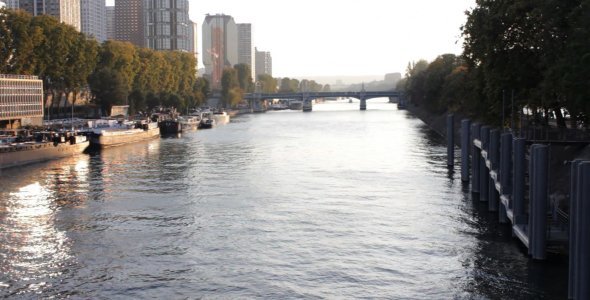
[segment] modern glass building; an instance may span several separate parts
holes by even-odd
[[[20,0],[18,3],[18,8],[25,10],[34,16],[46,14],[56,17],[59,21],[70,25],[74,27],[79,31],[81,30],[80,7],[80,0]]]
[[[13,128],[25,125],[42,125],[43,117],[43,82],[37,76],[19,75],[6,75],[0,74],[0,128]]]
[[[192,30],[188,12],[189,8],[189,4],[188,0],[145,0],[144,28],[145,46],[155,50],[173,50],[190,52],[192,46],[190,33]]]
[[[238,34],[236,24],[232,16],[220,14],[214,15],[207,15],[202,26],[202,42],[203,52],[202,50],[203,63],[205,67],[205,73],[210,77],[210,84],[212,89],[219,89],[221,85],[221,78],[224,67],[232,67],[238,63]]]

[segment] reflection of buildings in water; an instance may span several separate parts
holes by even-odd
[[[67,263],[71,258],[69,241],[64,231],[59,230],[55,223],[58,210],[52,191],[39,183],[35,182],[10,193],[0,194],[5,201],[0,202],[0,231],[0,287],[5,288],[9,291],[20,290],[25,290],[29,292],[35,292],[45,287],[50,279],[62,274]]]

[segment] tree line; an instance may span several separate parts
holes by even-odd
[[[587,86],[590,81],[590,0],[559,0],[537,1],[531,0],[497,1],[476,0],[476,7],[466,13],[467,19],[462,29],[463,43],[463,54],[459,56],[448,54],[442,55],[429,63],[423,60],[408,64],[405,79],[398,83],[398,88],[404,90],[411,101],[439,114],[445,110],[460,111],[470,116],[499,126],[504,115],[507,121],[513,113],[515,119],[522,117],[524,108],[531,120],[537,124],[547,125],[550,117],[554,117],[559,127],[588,127],[590,120],[590,90]],[[567,118],[572,123],[566,124]],[[511,107],[513,99],[515,108]]]
[[[64,98],[69,97],[73,105],[81,92],[90,89],[92,102],[108,115],[113,105],[130,105],[130,113],[143,112],[158,106],[174,107],[184,109],[197,106],[203,102],[209,92],[209,85],[205,78],[196,78],[196,58],[192,54],[173,51],[155,51],[150,49],[137,47],[127,42],[107,41],[100,45],[93,39],[50,16],[44,15],[33,17],[26,12],[2,9],[0,13],[0,74],[38,75],[44,84],[45,100],[54,111],[59,110]]]

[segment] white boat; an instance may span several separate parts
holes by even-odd
[[[230,120],[230,116],[224,111],[217,111],[212,114],[213,120],[215,121],[215,125],[223,125],[229,123]]]
[[[146,121],[132,122],[129,121],[120,123],[112,120],[97,120],[93,121],[89,121],[90,133],[90,144],[95,147],[104,148],[142,141],[159,137],[160,133],[160,129],[157,122]]]
[[[212,115],[213,115],[212,112],[207,110],[208,111],[205,111],[201,112],[200,121],[198,127],[200,129],[209,129],[214,127],[215,125],[215,121]]]
[[[182,131],[189,130],[193,130],[197,129],[200,122],[200,117],[198,116],[182,116],[178,118],[178,120],[182,129]]]

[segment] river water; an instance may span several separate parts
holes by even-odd
[[[0,172],[0,298],[170,298],[242,298],[367,298],[402,299],[493,298],[567,298],[567,260],[557,256],[546,262],[533,262],[505,226],[497,224],[497,214],[487,213],[487,203],[479,203],[461,182],[459,168],[447,169],[444,141],[408,112],[395,110],[396,105],[370,100],[367,111],[359,112],[357,103],[338,102],[315,105],[312,113],[284,111],[240,116],[227,125],[184,134],[181,138],[165,138],[79,156]]]

